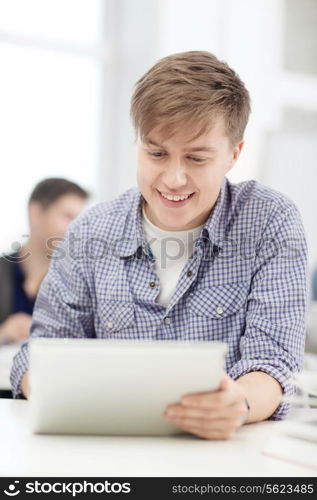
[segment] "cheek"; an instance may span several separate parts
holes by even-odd
[[[68,220],[64,217],[55,217],[49,222],[48,227],[49,237],[60,237],[60,238],[64,237],[68,224]]]
[[[196,176],[195,181],[196,185],[200,192],[200,197],[201,201],[209,200],[213,200],[215,196],[218,196],[219,191],[221,187],[224,177],[224,172],[219,168],[208,168],[205,172],[201,172],[199,176]]]
[[[157,177],[155,170],[149,163],[146,159],[139,159],[139,160],[137,168],[137,182],[140,189],[141,190],[145,190],[151,187],[155,181]]]
[[[136,176],[137,182],[139,186],[142,184],[143,177],[142,172],[142,168],[140,164],[137,165]]]

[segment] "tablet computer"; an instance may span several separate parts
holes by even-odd
[[[191,393],[217,390],[223,373],[227,344],[219,342],[137,341],[86,339],[49,339],[39,338],[30,340],[30,414],[32,430],[36,433],[132,435],[167,435],[181,432],[174,425],[163,420],[162,415],[168,404],[179,402],[183,395]]]

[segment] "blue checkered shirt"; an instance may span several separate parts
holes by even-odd
[[[64,240],[55,250],[48,273],[43,281],[36,301],[30,337],[52,337],[205,341],[222,341],[227,343],[226,371],[234,380],[252,371],[265,372],[278,380],[287,396],[293,394],[294,390],[290,380],[291,375],[302,368],[305,336],[305,315],[307,291],[306,267],[307,263],[307,249],[301,218],[294,204],[284,196],[254,181],[232,184],[225,178],[216,203],[195,244],[194,251],[182,271],[175,290],[167,309],[156,302],[161,284],[155,271],[155,260],[145,239],[142,226],[142,196],[136,188],[130,189],[113,201],[97,204],[71,224]],[[26,341],[14,360],[11,376],[14,397],[21,397],[20,384],[22,376],[28,367],[28,341]],[[280,420],[289,410],[289,403],[282,403],[270,418]]]

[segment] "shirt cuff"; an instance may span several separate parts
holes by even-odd
[[[273,359],[272,364],[268,364],[268,360],[247,360],[240,360],[229,370],[228,375],[235,380],[250,372],[259,371],[266,373],[276,379],[280,384],[283,391],[283,395],[290,396],[296,392],[296,389],[292,382],[292,372],[275,365]],[[267,420],[281,420],[285,418],[291,408],[291,404],[286,402],[281,402],[272,415]]]

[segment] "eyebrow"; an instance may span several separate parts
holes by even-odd
[[[215,152],[218,150],[214,147],[200,146],[195,146],[197,147],[187,148],[182,151],[185,152],[200,152],[198,151],[205,152]],[[163,145],[161,145],[150,139],[146,141],[146,144],[151,145],[153,145],[162,149],[165,149]]]

